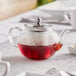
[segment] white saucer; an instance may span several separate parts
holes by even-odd
[[[69,52],[72,54],[76,55],[76,47],[75,49],[74,45],[72,45],[68,47]]]

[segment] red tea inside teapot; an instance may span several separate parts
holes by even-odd
[[[60,43],[55,44],[46,46],[32,46],[26,45],[18,44],[18,46],[22,54],[27,57],[33,59],[46,59],[50,57],[51,56],[62,47],[62,44]]]

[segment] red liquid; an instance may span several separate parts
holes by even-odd
[[[59,44],[55,44],[46,46],[34,46],[26,45],[18,44],[18,46],[22,54],[26,57],[32,59],[45,59],[50,57],[51,56],[62,47],[62,44],[58,43]]]

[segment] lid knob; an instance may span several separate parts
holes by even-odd
[[[37,26],[41,26],[41,20],[42,20],[39,16],[37,19]]]

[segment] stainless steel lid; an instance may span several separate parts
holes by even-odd
[[[53,30],[50,28],[52,27],[47,24],[40,24],[42,23],[42,19],[38,17],[37,20],[38,21],[34,24],[29,24],[25,26],[28,30],[35,32],[44,32],[48,30],[48,29]]]

